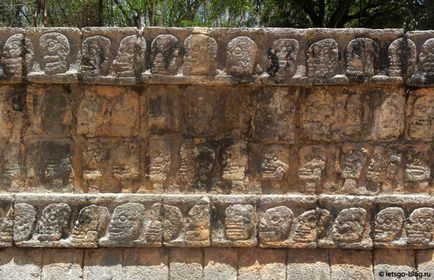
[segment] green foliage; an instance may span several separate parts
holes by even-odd
[[[311,27],[357,27],[380,28],[434,29],[434,0],[274,0],[0,0],[0,26],[15,26],[19,27],[34,26],[135,26],[139,27],[148,26],[199,26],[222,27],[259,27],[263,26],[304,28]]]

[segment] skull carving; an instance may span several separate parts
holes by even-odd
[[[399,237],[402,232],[404,222],[405,218],[405,214],[403,209],[398,207],[389,207],[380,211],[377,215],[375,219],[375,241],[380,242],[390,242],[395,240]]]
[[[152,59],[151,66],[151,72],[157,74],[161,74],[172,75],[177,74],[178,70],[177,59],[179,52],[179,46],[178,39],[172,35],[166,34],[159,34],[153,41],[151,47],[151,55]]]
[[[399,38],[392,42],[388,48],[389,68],[389,76],[394,77],[398,77],[402,75],[404,69],[406,76],[411,76],[415,70],[416,56],[416,46],[414,42],[408,39]]]
[[[260,215],[259,220],[259,236],[263,242],[276,242],[285,240],[288,237],[292,222],[293,218],[293,213],[288,207],[284,206],[279,206],[272,208],[268,209]]]
[[[256,67],[257,46],[253,40],[245,36],[240,36],[231,40],[228,45],[226,54],[227,72],[230,75],[237,77],[243,77],[253,75]]]
[[[185,50],[183,70],[183,74],[188,75],[210,75],[210,76],[215,74],[215,61],[217,54],[217,45],[216,41],[212,38],[206,35],[200,34],[193,34],[186,38],[185,43],[184,41]]]
[[[347,52],[347,65],[346,74],[349,76],[356,77],[373,76],[375,73],[375,64],[379,57],[379,49],[378,44],[371,39],[367,38],[357,38],[350,41],[348,45]]]
[[[68,67],[67,57],[70,52],[70,46],[67,37],[62,34],[54,32],[43,34],[40,38],[40,45],[43,51],[43,58],[45,66],[44,70],[46,74],[55,74],[64,73],[68,70],[69,66]]]
[[[84,40],[82,44],[82,50],[83,56],[82,69],[86,75],[94,76],[107,75],[109,69],[110,41],[108,38],[101,36],[92,36]]]
[[[142,204],[138,203],[126,203],[116,207],[112,216],[108,229],[108,239],[116,241],[133,241],[139,238],[143,224],[145,208]]]
[[[332,39],[324,39],[311,45],[308,50],[307,55],[307,73],[308,77],[313,78],[330,78],[336,75],[336,67],[338,60],[338,45],[336,41]]]
[[[208,205],[194,205],[188,213],[187,221],[188,225],[186,231],[186,239],[193,241],[205,241],[209,239],[210,229],[210,216],[209,209]]]
[[[432,76],[434,75],[434,38],[427,40],[423,45],[421,51],[419,55],[419,67],[422,72],[423,75]]]
[[[35,224],[37,212],[35,206],[25,203],[17,203],[14,207],[14,241],[18,242],[23,241],[29,240],[31,238]]]
[[[73,242],[94,243],[98,241],[99,236],[103,229],[105,229],[108,223],[109,217],[109,213],[107,208],[95,205],[91,205],[87,206],[80,210],[78,217],[74,225],[72,232],[72,238]]]
[[[29,73],[33,60],[33,51],[31,42],[29,38],[24,38],[24,34],[14,34],[7,39],[3,48],[3,55],[1,61],[3,65],[5,74],[10,77],[21,77],[25,74],[23,66],[24,63]],[[24,52],[24,47],[26,47],[26,52]],[[23,61],[23,56],[25,56],[25,61]],[[24,41],[24,46],[22,45]]]
[[[352,243],[357,242],[362,240],[366,225],[367,221],[367,211],[362,208],[348,208],[340,211],[336,218],[332,227],[332,239],[337,243]]]
[[[163,227],[164,231],[163,233],[163,237],[165,241],[168,241],[176,239],[179,235],[180,233],[183,220],[183,217],[181,212],[179,208],[175,206],[168,205],[164,205],[164,216]]]
[[[299,43],[294,39],[279,39],[274,41],[272,47],[269,52],[268,56],[270,60],[270,66],[268,72],[271,76],[279,79],[283,79],[288,78],[294,76],[296,69],[296,60],[299,48]]]
[[[317,226],[318,216],[315,210],[310,210],[303,213],[297,218],[295,223],[293,240],[297,242],[305,243],[312,242],[316,240],[317,232],[316,230]]]
[[[254,210],[253,206],[249,205],[236,204],[230,206],[226,208],[225,213],[225,235],[226,239],[231,240],[246,240],[251,238],[253,227],[253,220]]]
[[[434,208],[423,207],[415,210],[411,213],[405,225],[409,245],[410,244],[427,244],[432,241],[433,237],[434,225]]]
[[[41,219],[38,226],[38,239],[41,241],[57,241],[61,239],[65,235],[67,230],[69,226],[71,210],[68,204],[62,203],[58,203],[54,204],[51,204],[45,207],[42,213]]]
[[[112,75],[120,77],[135,77],[135,70],[144,64],[144,60],[146,48],[146,43],[144,39],[134,35],[123,38],[120,44],[116,58],[113,62],[112,69]]]

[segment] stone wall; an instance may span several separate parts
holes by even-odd
[[[0,28],[0,240],[0,279],[351,279],[391,278],[387,273],[418,272],[419,276],[407,273],[406,279],[434,279],[434,88],[434,32],[356,29],[233,29],[177,28],[82,28],[26,29]]]

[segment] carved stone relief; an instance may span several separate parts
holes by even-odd
[[[297,69],[296,61],[298,54],[299,48],[299,44],[297,40],[293,39],[279,39],[274,41],[272,46],[268,53],[268,57],[270,61],[268,72],[270,76],[279,80],[285,80],[290,78],[295,75]]]
[[[359,79],[366,77],[370,77],[375,75],[376,68],[376,64],[379,58],[379,47],[376,42],[369,38],[357,38],[350,41],[348,45],[346,57],[347,64],[346,73],[347,77]]]
[[[253,40],[248,37],[244,36],[240,36],[233,39],[228,43],[226,55],[226,61],[227,73],[235,77],[247,77],[253,75],[256,69],[257,57],[257,48],[256,44]]]
[[[211,76],[215,74],[216,69],[217,47],[217,42],[212,37],[202,34],[193,34],[186,38],[184,42],[185,51],[182,72],[185,75]]]
[[[180,52],[178,39],[174,36],[169,34],[159,34],[153,41],[151,47],[151,73],[155,74],[172,75],[177,75],[179,66],[178,57]]]
[[[110,63],[110,49],[111,41],[107,38],[103,36],[95,35],[96,36],[89,37],[83,40],[82,47],[83,60],[82,63],[82,70],[85,76],[93,77],[104,76],[108,75],[109,71]]]
[[[337,74],[338,52],[338,46],[337,42],[333,39],[324,39],[314,43],[308,48],[307,55],[307,76],[316,80],[321,80],[331,78]]]

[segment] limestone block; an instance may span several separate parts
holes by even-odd
[[[147,114],[147,126],[151,133],[155,134],[171,132],[179,132],[182,121],[180,113],[181,107],[180,109],[181,90],[178,86],[170,85],[152,85],[146,89],[147,100],[143,104],[143,109]],[[145,97],[141,96],[142,100]]]
[[[25,30],[18,28],[0,28],[0,79],[1,83],[19,83],[23,81],[28,70],[33,63],[34,58],[34,54],[32,42],[27,38],[24,35]]]
[[[77,28],[27,28],[25,32],[26,39],[30,41],[33,47],[34,57],[33,63],[28,69],[27,79],[33,82],[39,82],[43,83],[47,82],[78,83],[78,74],[80,70],[81,58],[81,31]]]
[[[229,137],[239,137],[248,133],[252,116],[252,99],[257,89],[244,87],[242,89],[223,87],[189,86],[183,89],[184,98],[181,99],[183,134],[189,137],[220,137],[224,136]]]
[[[23,191],[26,189],[25,180],[26,182],[26,176],[24,158],[24,145],[17,143],[8,143],[0,140],[0,155],[2,159],[0,162],[0,179],[1,189],[12,192]]]
[[[182,71],[183,75],[188,76],[212,76],[216,74],[216,69],[218,46],[216,40],[210,36],[203,34],[192,34],[185,39],[184,44],[185,51],[183,60]]]
[[[145,195],[123,194],[116,195],[112,194],[100,194],[98,197],[98,205],[107,207],[111,215],[106,231],[99,241],[99,245],[103,247],[157,247],[161,246],[163,236],[164,222],[162,217],[163,213],[161,196],[155,195]]]
[[[352,89],[345,89],[342,87],[326,87],[318,87],[307,91],[300,99],[300,118],[301,138],[305,141],[322,141],[326,142],[333,141],[346,141],[344,140],[356,141],[360,139],[362,127],[362,117],[363,107],[360,93],[356,90]]]
[[[170,265],[169,280],[198,280],[203,279],[203,254],[202,249],[188,248],[172,248],[170,251]]]
[[[373,268],[372,251],[348,250],[329,250],[330,258],[330,271],[331,269],[330,279],[345,280],[343,279],[365,280],[369,279],[372,280],[374,279]]]
[[[41,280],[42,253],[42,249],[37,249],[11,248],[7,248],[0,253],[0,279],[12,279],[17,280],[21,279],[32,280]]]
[[[286,280],[286,250],[277,250],[254,248],[250,248],[246,249],[239,249],[239,258],[238,279],[243,280],[251,279],[258,280]]]
[[[77,101],[77,105],[75,114],[77,119],[77,134],[89,137],[101,136],[122,137],[139,136],[139,95],[129,88],[116,86],[89,86],[85,88],[84,92]]]
[[[256,100],[256,106],[254,122],[254,138],[267,142],[275,142],[294,143],[296,133],[297,135],[296,126],[297,103],[299,92],[299,90],[291,88],[290,89],[282,88],[269,88],[257,93]]]
[[[72,133],[72,124],[73,120],[71,102],[71,95],[79,94],[79,89],[76,87],[68,87],[68,88],[58,85],[40,85],[37,84],[27,87],[27,96],[26,98],[30,124],[26,134],[27,138],[48,137],[56,138],[65,137],[70,137]]]
[[[371,236],[371,224],[374,206],[374,197],[350,196],[338,196],[324,195],[319,197],[319,202],[317,211],[320,212],[321,219],[319,221],[319,225],[321,232],[318,237],[318,248],[334,248],[357,249],[370,249],[374,246]]]
[[[407,101],[406,112],[407,121],[406,136],[407,140],[424,141],[426,142],[434,140],[434,99],[433,90],[429,88],[421,88],[423,89],[411,90],[409,100]]]
[[[82,279],[82,268],[81,266],[83,262],[83,251],[74,249],[45,249],[43,261],[42,266],[42,278],[40,279],[49,280],[63,279],[68,280],[78,280]]]
[[[430,180],[433,170],[432,160],[433,158],[432,149],[430,145],[424,144],[417,145],[407,145],[401,148],[405,151],[403,160],[404,164],[404,173],[403,171],[404,183],[402,193],[408,193],[429,194],[431,193]]]
[[[417,250],[413,253],[416,254],[417,270],[419,279],[427,279],[431,280],[434,279],[433,266],[433,250]]]
[[[26,102],[26,89],[21,85],[0,85],[0,138],[6,140],[16,143],[20,141],[21,137],[23,137],[25,128],[28,121],[28,116]]]
[[[147,279],[164,280],[168,279],[169,273],[169,267],[168,261],[169,255],[167,251],[162,249],[156,248],[148,248],[144,249],[136,248],[129,248],[123,250],[123,256],[122,271],[123,279],[138,280]]]
[[[72,179],[74,175],[72,165],[72,144],[70,140],[62,140],[48,139],[46,140],[30,140],[25,143],[25,149],[27,185],[27,189],[42,189],[52,191],[73,190]]]
[[[211,245],[214,246],[247,247],[255,246],[257,242],[256,234],[257,228],[256,198],[253,196],[211,196],[212,210],[212,238]]]
[[[434,60],[433,47],[434,43],[432,31],[413,31],[407,33],[408,37],[414,44],[417,51],[417,59],[414,57],[407,60],[412,61],[412,65],[416,64],[415,69],[412,74],[409,78],[407,82],[408,84],[416,86],[421,86],[433,84],[434,80],[434,68],[432,64]]]
[[[237,280],[238,256],[238,249],[234,248],[204,248],[204,279],[207,280]]]
[[[387,141],[393,141],[399,139],[404,130],[405,116],[404,109],[405,111],[405,93],[403,88],[386,88],[382,89],[378,88],[372,88],[364,92],[366,99],[364,100],[369,108],[369,116],[363,121],[367,122],[369,128],[366,137],[368,140]]]
[[[109,249],[105,248],[103,249],[95,249],[85,250],[84,260],[83,275],[83,280],[95,280],[106,279],[117,280],[126,279],[123,277],[122,262],[122,249],[116,248]]]
[[[93,27],[82,28],[83,37],[82,46],[82,70],[81,79],[85,82],[89,83],[108,84],[135,84],[140,76],[143,70],[145,64],[146,50],[147,48],[146,41],[135,28],[125,28]]]
[[[165,196],[163,199],[163,241],[165,246],[173,246],[202,247],[209,246],[210,242],[210,234],[211,230],[210,219],[210,205],[209,198],[207,197],[188,195],[177,196]]]
[[[316,248],[317,237],[321,232],[318,233],[318,225],[320,218],[316,210],[316,198],[313,196],[302,196],[264,195],[259,199],[258,214],[259,224],[258,229],[259,243],[261,247],[278,247],[301,248]]]
[[[329,255],[328,250],[322,249],[288,249],[287,266],[287,280],[298,279],[326,280],[332,279],[330,277]]]
[[[374,271],[375,279],[385,279],[392,278],[388,275],[392,273],[398,274],[394,278],[410,280],[408,279],[417,279],[415,257],[415,251],[411,250],[393,250],[379,249],[374,251]]]
[[[96,206],[96,196],[85,194],[78,195],[70,194],[35,194],[24,193],[16,195],[14,207],[14,211],[15,215],[13,229],[14,245],[22,247],[96,247],[101,236],[108,222],[109,214],[106,208]]]

